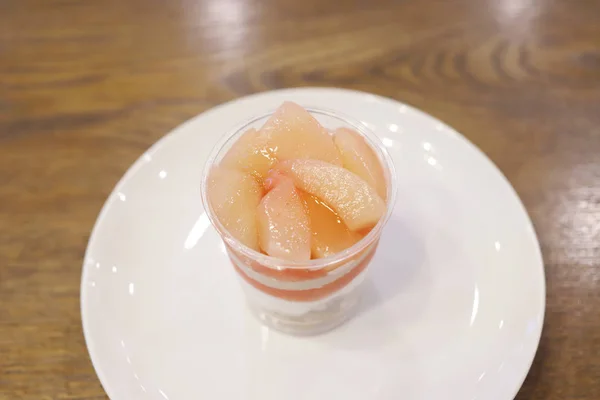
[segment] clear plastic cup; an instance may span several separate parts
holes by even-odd
[[[361,287],[366,275],[369,264],[377,248],[382,231],[391,214],[395,202],[396,188],[395,170],[390,157],[378,137],[362,124],[337,112],[311,107],[303,107],[328,130],[344,127],[355,130],[363,136],[378,156],[383,167],[387,187],[386,212],[375,227],[361,240],[348,249],[328,257],[302,262],[292,262],[272,257],[256,251],[242,244],[229,233],[218,220],[208,199],[206,191],[209,174],[212,166],[218,164],[232,145],[250,128],[260,129],[275,110],[260,115],[242,124],[227,134],[213,149],[205,167],[202,182],[202,198],[207,215],[224,242],[229,257],[239,277],[251,310],[263,323],[278,330],[293,334],[316,334],[332,329],[348,319],[355,313],[361,297]]]

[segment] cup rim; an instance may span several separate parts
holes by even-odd
[[[207,195],[207,186],[211,168],[217,159],[223,148],[232,141],[238,139],[238,134],[243,130],[247,130],[249,126],[257,121],[272,115],[277,109],[273,109],[251,118],[229,130],[213,147],[205,164],[202,176],[201,189],[201,195],[205,213],[223,241],[233,249],[254,260],[263,266],[275,270],[296,269],[315,270],[322,269],[341,262],[346,259],[352,258],[377,240],[393,211],[396,199],[397,183],[396,171],[391,157],[379,137],[364,124],[342,113],[321,107],[306,106],[299,104],[311,114],[318,114],[340,120],[358,132],[376,152],[384,166],[384,173],[388,186],[386,202],[386,212],[370,232],[355,244],[344,250],[329,256],[305,261],[291,261],[267,255],[248,247],[232,236],[215,215]]]

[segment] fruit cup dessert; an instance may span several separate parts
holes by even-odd
[[[292,102],[285,102],[276,111],[255,118],[238,129],[215,148],[206,166],[203,181],[203,201],[209,218],[224,241],[228,255],[241,280],[251,308],[263,322],[282,331],[311,334],[332,328],[351,316],[360,298],[360,285],[364,279],[366,269],[374,254],[384,225],[390,215],[394,200],[393,165],[379,140],[362,125],[336,113],[312,108],[306,109]]]

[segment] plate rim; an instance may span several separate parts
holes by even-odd
[[[107,196],[97,216],[89,235],[83,259],[80,283],[80,313],[82,330],[89,358],[100,383],[110,400],[115,398],[104,372],[99,366],[98,355],[94,350],[94,346],[86,317],[87,295],[88,288],[85,284],[88,268],[86,261],[98,234],[99,227],[110,207],[109,205],[112,195],[143,165],[142,161],[145,154],[151,153],[176,136],[178,132],[193,124],[197,121],[238,102],[253,101],[276,94],[307,92],[332,92],[374,99],[382,103],[387,103],[406,108],[406,110],[423,118],[429,119],[445,127],[444,134],[450,135],[461,142],[473,151],[496,172],[507,187],[515,200],[522,213],[535,241],[534,250],[538,271],[541,275],[539,280],[541,299],[540,322],[535,333],[535,346],[530,346],[527,367],[518,384],[514,389],[511,400],[517,395],[529,374],[539,348],[544,325],[547,302],[547,292],[544,260],[539,239],[533,223],[526,207],[515,189],[506,176],[491,158],[465,136],[440,119],[406,102],[364,91],[334,87],[298,87],[296,88],[285,88],[259,92],[235,98],[205,110],[177,125],[165,134],[139,155],[118,180]]]

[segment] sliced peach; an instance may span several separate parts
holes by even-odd
[[[265,123],[260,132],[270,137],[269,144],[278,160],[299,159],[316,159],[342,166],[341,158],[330,134],[309,112],[294,102],[284,102]]]
[[[252,175],[260,181],[271,167],[275,161],[274,155],[272,149],[269,144],[269,136],[263,132],[253,129],[249,129],[235,142],[222,159],[221,165],[228,168],[235,168]]]
[[[359,176],[375,189],[381,198],[385,199],[387,191],[382,165],[376,154],[361,135],[355,131],[347,128],[338,128],[334,134],[334,142],[340,152],[344,168],[345,168]]]
[[[218,220],[231,235],[245,245],[255,250],[259,250],[256,220],[256,209],[261,199],[263,192],[262,188],[251,175],[238,170],[217,166],[211,170],[207,187],[209,200]]]
[[[298,192],[290,179],[285,179],[266,194],[261,201],[257,209],[257,219],[259,243],[261,249],[270,256],[293,261],[306,261],[310,259],[310,233],[309,222],[305,207]]]
[[[329,256],[349,248],[362,238],[360,234],[350,231],[340,218],[325,204],[315,196],[302,192],[302,197],[307,207],[312,235],[311,240],[311,254],[312,258],[320,258]]]
[[[317,197],[333,209],[340,217],[350,230],[357,231],[375,226],[385,212],[385,202],[369,184],[355,174],[341,167],[318,160],[289,160],[277,164],[276,168],[293,179],[296,187]]]
[[[285,175],[280,171],[276,169],[271,169],[266,176],[263,182],[264,189],[268,192],[276,186],[284,182],[285,181],[289,181],[293,183],[290,177]]]

